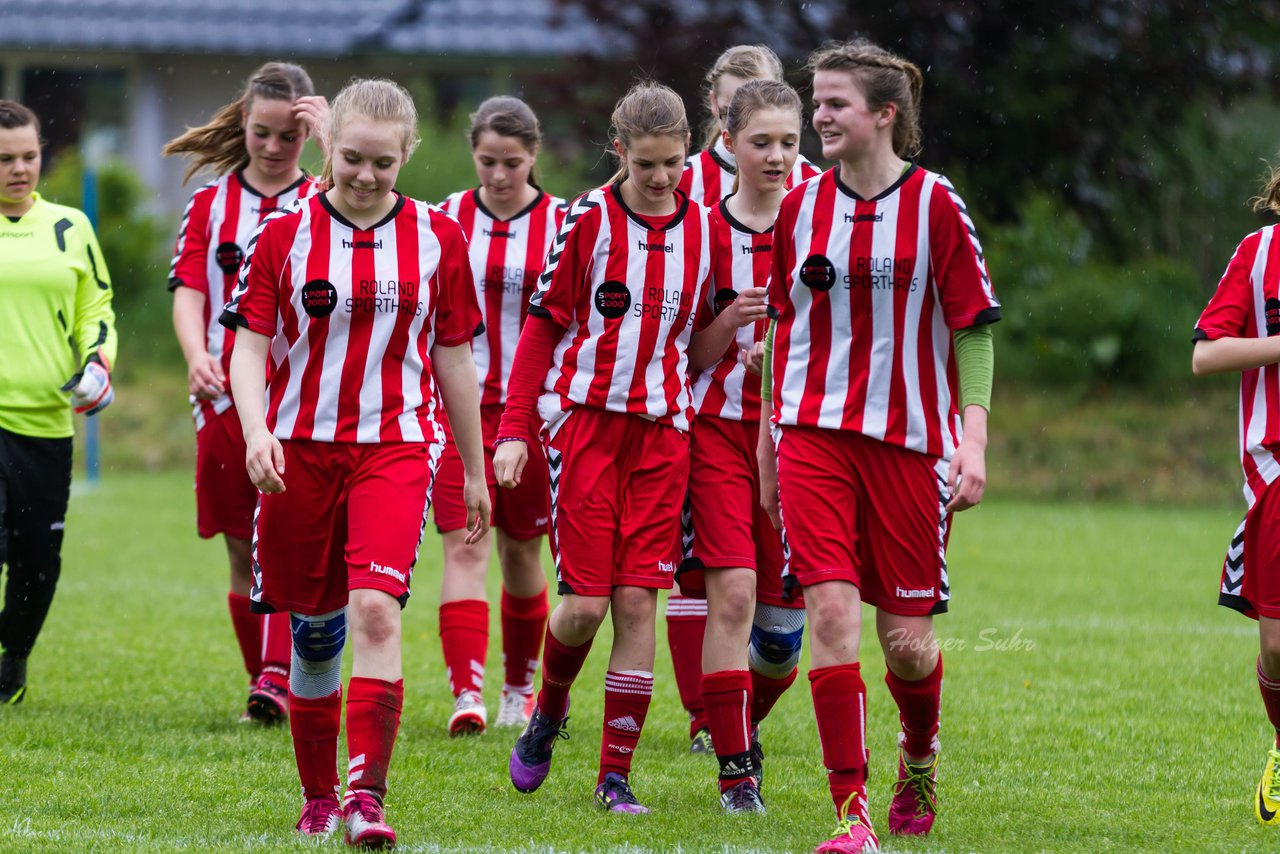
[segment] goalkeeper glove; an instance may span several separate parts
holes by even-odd
[[[107,361],[96,352],[86,361],[82,370],[71,378],[60,390],[71,393],[71,401],[76,413],[88,416],[96,414],[109,405],[114,400],[114,391],[111,384]]]

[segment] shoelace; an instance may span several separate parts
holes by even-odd
[[[857,796],[857,792],[853,792],[846,799],[840,810],[840,819],[832,838],[850,835],[854,827],[862,827],[868,829],[858,814],[851,809]]]
[[[620,802],[631,805],[639,805],[639,802],[626,781],[616,780],[607,786],[603,796],[606,803],[612,805]]]
[[[375,797],[366,793],[360,793],[355,796],[354,805],[366,822],[373,823],[382,823],[384,819],[383,809],[381,805]]]
[[[934,762],[927,766],[918,766],[904,762],[908,775],[894,783],[894,792],[895,796],[901,793],[909,787],[914,791],[917,802],[917,817],[922,817],[932,812],[937,813],[936,784],[936,778],[931,774],[936,767],[936,756]]]
[[[1269,785],[1264,793],[1267,798],[1273,801],[1280,801],[1280,750],[1273,749],[1268,752],[1271,759],[1276,765],[1269,782]]]
[[[338,805],[334,802],[323,800],[313,800],[306,803],[300,824],[307,828],[316,828],[324,826],[327,822],[330,815],[338,811]]]

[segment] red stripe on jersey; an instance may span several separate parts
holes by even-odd
[[[417,344],[409,339],[414,316],[411,312],[396,312],[395,323],[379,365],[383,406],[386,411],[402,412],[406,406],[404,391],[403,364],[410,347]],[[418,224],[415,209],[414,216],[397,217],[394,223],[396,247],[396,266],[398,270],[413,269],[420,253]],[[398,418],[382,418],[380,426],[379,441],[386,442],[405,441],[403,431]],[[425,376],[419,379],[424,401],[430,388],[422,389],[421,385],[430,385],[430,378]],[[417,289],[419,296],[428,283],[418,282]]]
[[[805,392],[800,404],[799,418],[816,423],[820,417],[828,369],[833,345],[832,325],[832,311],[829,291],[811,288],[809,296],[811,301],[808,309],[809,359],[805,382]],[[831,217],[815,218],[812,242],[806,259],[797,259],[797,264],[804,264],[807,259],[815,255],[828,256],[832,228]],[[834,181],[819,186],[817,206],[821,211],[833,207],[836,190]],[[831,289],[839,286],[838,276]]]
[[[848,381],[844,398],[842,422],[854,431],[862,431],[869,388],[871,367],[871,348],[850,348],[848,355]],[[857,282],[852,280],[848,293],[849,330],[853,340],[875,340],[874,313],[874,295],[869,287],[859,287]],[[867,260],[876,258],[873,251],[874,229],[855,229],[849,244],[849,253],[843,268],[853,277]],[[854,221],[873,220],[878,216],[876,203],[858,199],[854,204]],[[840,287],[839,275],[835,287]],[[833,346],[836,339],[833,334]]]
[[[908,338],[907,320],[912,272],[904,265],[895,265],[892,273],[893,291],[893,358],[895,369],[889,377],[888,416],[885,428],[885,441],[902,447],[908,442],[908,423],[911,410],[907,395],[918,393],[909,388],[905,378],[908,368],[906,357],[907,347],[914,347],[916,364],[920,353],[918,337],[914,342]],[[914,258],[918,250],[919,216],[919,197],[902,200],[897,209],[897,225],[894,237],[894,258]]]
[[[345,353],[340,373],[334,441],[356,442],[362,411],[360,395],[363,385],[376,315],[371,311],[353,311],[348,322]],[[375,266],[374,248],[375,234],[370,230],[353,231],[352,242],[355,248],[351,252],[351,273],[356,286],[352,296],[380,296],[385,292],[381,289],[368,290],[362,283],[379,281],[379,272]],[[398,271],[394,280],[398,294]]]
[[[601,317],[602,331],[596,335],[594,373],[584,401],[586,405],[607,410],[609,393],[617,363],[620,330],[626,319],[626,312],[616,317]],[[605,205],[606,222],[610,243],[610,250],[606,260],[604,281],[618,283],[628,288],[637,275],[630,270],[631,256],[626,213],[619,205]],[[630,296],[628,309],[636,297]]]
[[[300,380],[298,396],[299,406],[294,432],[302,436],[310,436],[315,432],[320,391],[324,366],[324,353],[331,314],[320,318],[308,317],[305,328],[305,336],[307,340],[307,357]],[[317,216],[313,205],[310,220],[310,246],[306,261],[304,284],[316,281],[328,281],[330,273],[330,259],[332,236],[332,220],[327,216]]]

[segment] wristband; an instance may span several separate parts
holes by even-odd
[[[498,437],[494,442],[495,449],[499,445],[506,442],[519,441],[527,443],[527,439],[523,437],[514,436]]]

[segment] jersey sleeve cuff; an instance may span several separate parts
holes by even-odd
[[[948,320],[949,327],[954,331],[995,323],[1001,320],[1001,306],[990,306],[971,316],[963,316],[954,320]]]
[[[276,329],[267,325],[250,319],[239,313],[224,309],[219,317],[219,323],[223,326],[234,331],[241,327],[268,337],[274,337]]]
[[[540,305],[530,305],[528,309],[528,313],[533,316],[549,320],[562,327],[567,329],[570,325],[569,319],[557,312],[553,312]]]
[[[437,337],[436,343],[447,347],[458,346],[469,342],[474,338],[483,334],[485,330],[484,322],[480,322],[473,331],[463,333]]]
[[[196,291],[207,295],[207,290],[190,283],[185,279],[179,276],[169,278],[167,287],[168,291],[172,293],[177,291],[178,287],[186,287]]]

